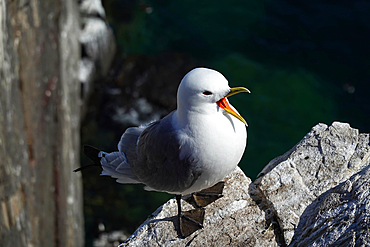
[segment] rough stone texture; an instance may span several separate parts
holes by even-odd
[[[330,126],[320,124],[316,125],[301,141],[285,154],[272,160],[259,175],[255,182],[251,183],[250,179],[245,177],[239,167],[227,178],[224,193],[224,197],[206,207],[205,227],[184,239],[179,237],[177,231],[176,204],[173,199],[162,206],[147,220],[136,231],[122,246],[279,246],[369,246],[370,242],[370,195],[370,139],[369,134],[359,134],[358,130],[351,128],[348,124],[335,122]],[[192,207],[184,202],[184,210]]]
[[[301,219],[296,229],[291,246],[328,246],[332,247],[341,246],[370,246],[370,204],[369,200],[370,196],[370,166],[367,166],[364,170],[354,175],[349,179],[335,187],[327,191],[318,197],[309,205],[301,215]]]
[[[225,179],[224,196],[206,207],[206,211],[204,223],[204,228],[191,235],[185,239],[180,238],[178,234],[177,208],[175,199],[172,199],[155,211],[138,229],[122,246],[278,246],[275,236],[273,224],[270,219],[270,215],[266,214],[257,204],[255,200],[259,198],[258,193],[250,179],[246,177],[239,167]],[[182,201],[183,210],[189,210],[193,207],[186,202]]]
[[[113,32],[105,21],[99,18],[93,17],[89,17],[84,20],[84,28],[81,33],[80,40],[82,46],[84,50],[84,59],[88,59],[92,61],[95,65],[97,74],[96,77],[106,75],[110,67],[112,61],[115,55],[116,47]]]
[[[54,1],[16,1],[0,1],[0,169],[0,246],[83,246],[82,192],[81,175],[72,176],[72,171],[79,163],[79,138],[80,116],[79,110],[80,100],[80,85],[77,78],[77,70],[80,53],[78,38],[79,30],[79,15],[76,2],[72,0]]]
[[[80,4],[80,10],[81,14],[89,16],[94,16],[104,18],[106,17],[105,11],[103,6],[101,0],[82,0]]]
[[[349,177],[358,172],[369,164],[369,147],[368,135],[359,135],[358,130],[352,128],[347,124],[335,122],[329,127],[323,124],[318,124],[292,149],[282,156],[271,161],[259,175],[255,183],[264,196],[271,204],[271,210],[276,214],[280,228],[284,236],[285,241],[288,245],[294,236],[296,228],[301,220],[301,216],[304,211],[316,198],[329,189],[348,179]]]

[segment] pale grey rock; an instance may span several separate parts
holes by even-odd
[[[106,16],[104,8],[102,4],[101,0],[82,0],[80,4],[80,10],[81,14],[86,15],[94,16],[98,16],[102,18],[105,18]]]
[[[106,75],[109,69],[115,55],[116,47],[114,36],[113,32],[106,22],[100,18],[85,18],[85,24],[80,36],[79,40],[84,50],[86,57],[93,61],[96,67],[96,73],[98,73],[98,76],[102,76]]]
[[[254,183],[238,168],[227,177],[224,192],[224,197],[206,207],[205,227],[184,239],[179,237],[177,231],[178,226],[176,201],[172,199],[157,210],[151,217],[147,219],[127,241],[119,246],[311,246],[370,246],[370,198],[370,139],[369,134],[359,134],[359,130],[351,128],[349,124],[335,122],[330,126],[320,124],[316,125],[301,141],[285,154],[272,160],[262,171]],[[182,202],[183,210],[188,210],[192,208],[188,203]]]
[[[301,220],[301,216],[308,206],[320,195],[330,189],[345,181],[354,174],[360,171],[369,164],[369,144],[368,135],[359,134],[358,130],[351,128],[349,124],[334,122],[330,127],[323,124],[316,125],[300,142],[284,155],[271,161],[260,174],[255,183],[257,187],[271,205],[271,209],[276,216],[286,244],[290,243]]]
[[[100,18],[86,18],[84,27],[82,31],[79,39],[84,53],[83,59],[88,59],[94,63],[95,69],[93,70],[89,69],[89,71],[95,73],[93,78],[97,78],[103,76],[107,74],[114,58],[116,51],[116,45],[114,37],[113,32],[106,22]],[[80,69],[81,73],[88,71],[86,70]],[[80,77],[89,78],[89,76],[80,76]],[[83,81],[83,83],[91,83],[88,81]],[[85,61],[82,65],[87,64]]]
[[[96,76],[96,70],[94,62],[91,59],[87,58],[82,58],[79,62],[79,71],[78,78],[81,83],[83,83],[83,95],[87,95],[93,90],[91,81],[92,82],[93,82]]]
[[[105,20],[105,12],[100,0],[85,0],[80,3],[80,11],[83,17],[82,22],[83,26],[79,36],[79,40],[82,51],[81,59],[78,65],[79,67],[79,72],[78,77],[82,85],[82,99],[85,104],[93,90],[93,82],[107,75],[110,69],[116,53],[116,44],[114,35],[112,30]],[[83,117],[86,111],[86,105],[83,103],[81,111]]]
[[[204,227],[183,240],[178,234],[177,208],[176,201],[172,199],[156,210],[151,217],[147,219],[127,241],[119,246],[222,246],[278,246],[274,231],[274,227],[269,214],[267,214],[257,205],[256,201],[261,200],[258,193],[250,179],[246,177],[240,168],[236,168],[225,180],[224,196],[206,207],[206,211],[204,223]],[[183,210],[189,210],[193,207],[186,202],[182,201]]]
[[[367,166],[364,170],[354,175],[348,180],[329,190],[318,197],[306,208],[302,215],[290,246],[323,246],[327,247],[348,246],[370,246],[370,178],[370,166]]]

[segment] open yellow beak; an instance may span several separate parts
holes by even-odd
[[[230,92],[223,98],[216,102],[219,107],[223,108],[226,112],[235,117],[245,124],[247,127],[248,125],[244,118],[233,109],[231,107],[228,102],[226,98],[233,95],[243,92],[245,92],[252,93],[247,88],[241,87],[233,87],[235,88],[230,88]]]

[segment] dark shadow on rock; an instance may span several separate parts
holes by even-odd
[[[272,228],[274,232],[276,241],[279,245],[280,246],[285,247],[287,246],[285,242],[283,233],[282,232],[278,221],[272,204],[268,202],[259,189],[252,183],[250,183],[248,190],[249,195],[259,208],[261,211],[265,212],[265,219],[266,223],[265,226],[265,230],[271,229]]]
[[[182,237],[180,233],[179,223],[178,218],[177,216],[173,216],[171,217],[167,217],[160,219],[155,219],[149,222],[149,224],[156,224],[157,222],[166,221],[173,223],[173,227],[176,231],[178,235],[178,238],[182,238]]]

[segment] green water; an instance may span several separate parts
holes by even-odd
[[[328,124],[336,120],[341,120],[339,106],[334,98],[342,93],[342,89],[328,80],[322,79],[330,74],[314,70],[302,62],[298,65],[294,53],[280,54],[263,49],[257,40],[274,38],[274,33],[277,33],[277,38],[284,40],[289,38],[280,37],[282,31],[263,21],[273,16],[268,1],[189,1],[150,1],[126,3],[132,11],[132,15],[129,20],[118,22],[121,18],[118,6],[123,2],[106,3],[108,15],[115,28],[118,41],[122,48],[122,54],[126,55],[135,54],[146,54],[153,57],[162,52],[178,52],[189,54],[193,57],[202,61],[208,66],[217,70],[224,74],[232,86],[245,86],[251,90],[253,94],[236,96],[230,99],[233,104],[249,122],[248,135],[248,147],[240,165],[247,175],[254,178],[263,167],[273,158],[286,152],[308,132],[312,126],[320,122]],[[314,51],[310,54],[318,60],[328,60],[324,51]],[[299,37],[291,36],[292,42],[300,42]],[[147,13],[144,3],[151,7],[151,12]],[[333,65],[327,64],[331,71]],[[350,119],[343,116],[343,120]]]
[[[223,73],[229,81],[231,86],[245,86],[253,92],[249,95],[242,94],[231,97],[230,101],[248,122],[248,145],[240,166],[247,175],[253,179],[270,160],[292,148],[317,123],[330,124],[334,121],[348,122],[362,132],[370,132],[369,75],[369,17],[370,5],[365,1],[354,1],[350,3],[336,3],[314,0],[307,3],[303,1],[193,1],[107,0],[103,2],[106,9],[108,21],[114,29],[120,49],[121,56],[129,60],[132,55],[140,54],[152,58],[164,53],[181,53]],[[97,207],[109,207],[104,202],[106,196],[97,191],[101,185],[94,185],[90,192],[87,209],[93,211],[87,217],[90,225],[98,217],[106,220],[110,224],[132,230],[170,196],[165,194],[144,192],[140,186],[128,186],[117,185],[107,180],[104,181],[106,192],[113,197],[109,214],[93,214]],[[122,221],[112,223],[115,218]]]

